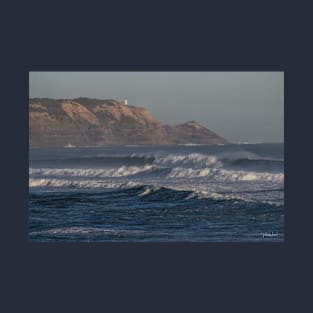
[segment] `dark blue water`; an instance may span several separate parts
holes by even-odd
[[[250,145],[199,146],[123,147],[32,149],[30,155],[29,236],[32,241],[53,242],[57,241],[90,242],[117,241],[130,242],[153,241],[157,242],[172,241],[214,242],[253,241],[284,241],[284,205],[283,144],[252,144]]]

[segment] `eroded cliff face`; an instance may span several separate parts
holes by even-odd
[[[131,106],[127,106],[115,100],[104,100],[84,98],[72,99],[62,99],[58,100],[43,98],[34,98],[29,101],[29,138],[31,146],[40,146],[44,147],[53,146],[65,146],[69,144],[77,146],[108,145],[139,144],[156,144],[201,143],[205,144],[226,143],[226,140],[220,137],[204,127],[193,121],[174,126],[165,126],[152,115],[149,111],[144,108]]]

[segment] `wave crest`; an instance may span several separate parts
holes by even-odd
[[[177,167],[172,169],[170,173],[166,176],[169,178],[190,178],[207,177],[215,180],[230,181],[250,181],[259,180],[264,181],[283,182],[284,178],[284,174],[279,173],[279,174],[262,172],[232,171],[233,170],[216,169],[212,168],[198,169]]]
[[[157,169],[157,167],[153,165],[146,165],[144,166],[122,166],[116,169],[113,168],[109,169],[104,169],[94,168],[96,169],[88,168],[29,168],[29,175],[56,176],[63,176],[86,177],[119,177],[135,175],[136,174]]]
[[[81,188],[131,188],[142,185],[132,181],[126,182],[128,183],[122,182],[110,182],[94,180],[77,180],[46,178],[39,179],[33,178],[29,178],[29,187],[58,187]]]
[[[196,169],[202,168],[201,169],[211,168],[222,169],[220,168],[247,170],[251,169],[258,170],[274,171],[279,172],[283,171],[283,160],[277,159],[273,159],[261,157],[253,153],[246,151],[236,151],[229,153],[225,152],[217,155],[208,155],[199,153],[181,154],[170,154],[166,156],[155,156],[154,164],[171,167],[184,167]]]

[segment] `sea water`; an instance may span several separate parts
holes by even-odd
[[[284,165],[283,144],[259,144],[199,145],[153,146],[129,146],[42,148],[30,148],[29,175],[29,238],[33,241],[56,242],[118,242],[179,242],[183,241],[200,242],[223,242],[284,241]]]

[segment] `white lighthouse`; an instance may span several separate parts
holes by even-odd
[[[124,99],[124,105],[126,105],[127,107],[128,103],[128,99]]]

